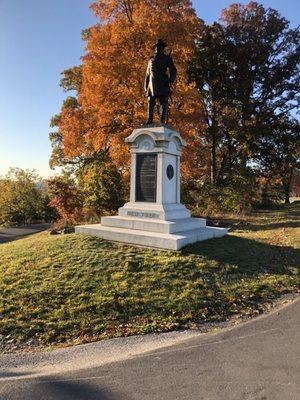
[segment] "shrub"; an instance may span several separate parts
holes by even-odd
[[[48,183],[50,200],[49,205],[55,208],[59,217],[60,221],[60,226],[68,226],[73,225],[83,219],[83,211],[82,209],[83,197],[82,193],[78,189],[76,184],[74,180],[69,176],[65,175],[52,177],[46,182]]]
[[[199,180],[200,181],[194,180],[183,181],[182,186],[182,200],[195,214],[199,213],[208,216],[212,216],[227,213],[235,213],[239,214],[249,212],[252,208],[253,204],[258,200],[259,194],[257,191],[255,176],[247,171],[247,173],[233,175],[227,184],[223,183],[218,186]]]
[[[83,195],[83,205],[85,218],[91,222],[98,221],[101,215],[103,215],[116,212],[120,206],[124,205],[124,188],[121,174],[113,163],[109,162],[95,162],[84,167],[79,173],[78,184]]]

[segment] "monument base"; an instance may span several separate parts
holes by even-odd
[[[173,220],[167,220],[144,218],[124,217],[120,216],[102,217],[101,224],[85,225],[75,227],[75,233],[97,236],[110,241],[119,242],[156,248],[175,250],[179,250],[186,245],[205,240],[214,238],[221,237],[227,234],[227,228],[206,227],[206,220],[198,218],[184,218]]]

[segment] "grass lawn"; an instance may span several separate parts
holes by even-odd
[[[60,343],[72,344],[125,335],[192,327],[207,322],[223,321],[232,316],[250,316],[261,312],[264,306],[284,293],[297,291],[299,279],[300,230],[299,226],[300,202],[296,202],[278,211],[258,212],[242,218],[225,221],[234,227],[229,235],[223,238],[202,242],[185,248],[180,252],[153,250],[109,243],[101,239],[73,234],[69,235],[51,236],[45,232],[13,242],[0,245],[0,342],[5,350],[5,343],[21,343],[34,342],[42,346]]]

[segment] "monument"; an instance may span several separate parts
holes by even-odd
[[[186,143],[179,133],[167,124],[168,116],[168,101],[171,94],[171,84],[176,80],[176,68],[171,57],[164,53],[165,44],[160,38],[155,45],[156,53],[149,61],[146,74],[145,87],[148,98],[148,119],[145,125],[135,130],[125,141],[131,146],[131,168],[130,201],[120,208],[117,216],[101,217],[101,224],[77,226],[74,232],[96,236],[113,241],[165,249],[178,250],[188,244],[226,235],[227,228],[206,227],[206,220],[201,218],[191,218],[190,212],[180,201],[180,160],[181,152]],[[153,124],[154,110],[157,99],[160,104],[160,122],[157,126]]]

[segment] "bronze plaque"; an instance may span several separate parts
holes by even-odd
[[[169,164],[166,171],[168,179],[171,180],[174,176],[174,169],[172,165],[170,164]]]
[[[136,201],[145,202],[156,202],[156,186],[157,154],[137,154],[136,167]]]

